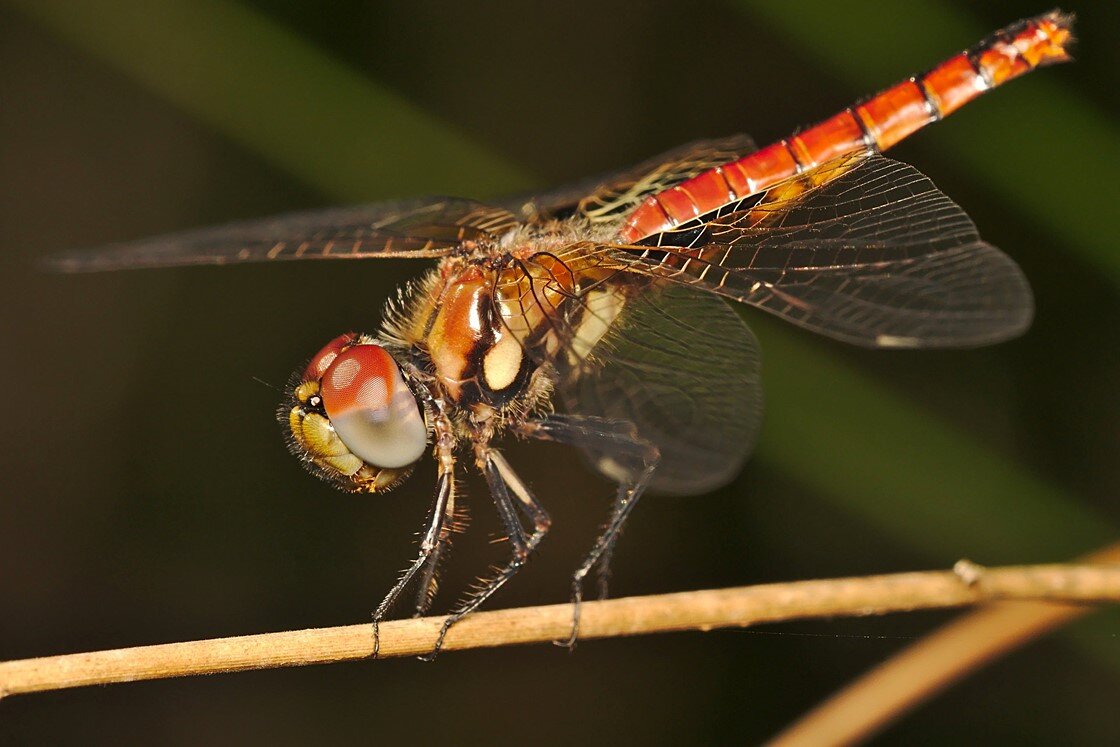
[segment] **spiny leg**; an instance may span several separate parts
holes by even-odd
[[[492,450],[489,455],[499,475],[518,500],[518,504],[528,519],[533,522],[534,526],[543,525],[548,526],[552,523],[549,515],[536,500],[529,489],[515,472],[501,453]]]
[[[582,563],[573,574],[571,591],[573,607],[573,621],[571,635],[564,645],[574,646],[578,633],[584,580],[593,567],[598,567],[600,597],[606,597],[610,572],[609,567],[615,544],[627,519],[646,488],[657,466],[659,455],[657,448],[637,435],[633,425],[628,422],[594,417],[554,414],[540,420],[527,423],[521,430],[524,434],[533,438],[580,446],[613,462],[613,466],[625,475],[619,484],[609,520]]]
[[[506,527],[512,550],[512,556],[505,566],[466,597],[445,620],[436,643],[431,653],[425,658],[431,660],[439,653],[448,630],[465,616],[475,610],[507,582],[522,568],[550,529],[551,519],[499,452],[487,446],[480,446],[477,451],[478,467],[485,477],[499,515]],[[521,509],[533,523],[533,531],[527,535],[517,516],[517,509],[510,494],[511,489]]]
[[[379,652],[379,625],[404,590],[418,573],[431,561],[434,555],[438,555],[438,551],[444,539],[443,530],[447,513],[447,508],[454,490],[454,481],[451,474],[440,475],[432,508],[428,518],[427,527],[421,541],[417,557],[409,567],[404,570],[397,582],[386,595],[376,609],[373,615],[374,648],[373,655],[376,659]]]
[[[457,493],[453,488],[445,510],[445,515],[440,538],[433,549],[429,559],[423,567],[423,574],[418,582],[413,617],[422,617],[429,609],[438,591],[439,584],[438,577],[440,569],[450,547],[450,537],[452,533],[463,531],[466,521],[465,514],[459,510],[456,504]]]
[[[596,566],[598,595],[598,600],[603,600],[609,598],[609,588],[611,577],[611,566],[613,559],[614,550],[617,544],[617,535],[616,541],[607,546],[603,551]]]
[[[420,541],[420,550],[412,564],[402,572],[401,577],[373,612],[373,653],[375,658],[381,650],[380,623],[419,571],[424,570],[417,593],[417,614],[422,615],[427,609],[435,592],[436,580],[440,558],[448,542],[450,530],[454,527],[456,504],[455,463],[455,431],[440,405],[439,401],[430,397],[426,399],[433,412],[432,429],[436,436],[435,453],[438,472],[436,491],[428,518],[428,526]]]
[[[439,542],[433,550],[430,557],[423,567],[423,573],[417,585],[413,617],[422,617],[430,607],[437,591],[438,581],[438,573],[442,558],[443,542]]]
[[[445,559],[450,545],[450,534],[466,530],[467,514],[457,506],[457,495],[454,477],[455,458],[454,453],[456,441],[452,424],[446,413],[445,403],[435,394],[436,388],[431,386],[420,392],[434,415],[435,452],[440,475],[450,474],[450,495],[445,507],[444,521],[439,538],[431,552],[429,560],[423,566],[424,571],[417,588],[413,617],[422,617],[429,609],[438,591],[438,577],[441,565]],[[414,365],[408,369],[417,380],[424,380],[424,376]]]

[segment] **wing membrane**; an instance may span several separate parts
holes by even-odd
[[[112,245],[98,249],[69,252],[49,257],[48,264],[55,270],[73,272],[308,259],[358,259],[376,257],[440,257],[458,250],[465,242],[491,240],[520,223],[506,210],[467,200],[448,198],[428,198],[414,201],[395,202],[301,212]]]
[[[667,285],[659,291],[636,294],[589,356],[590,365],[561,378],[559,393],[568,412],[628,421],[635,426],[639,435],[659,447],[661,458],[650,487],[662,493],[689,495],[710,491],[732,480],[753,448],[762,422],[763,406],[758,345],[751,331],[723,300],[681,285]],[[610,478],[616,467],[608,455],[584,448],[591,463]]]
[[[1034,310],[1030,288],[1017,265],[998,249],[982,241],[969,217],[915,168],[878,155],[863,153],[841,159],[641,243],[651,247],[629,249],[631,269],[687,284],[764,309],[798,325],[846,342],[879,347],[924,347],[980,345],[1014,337],[1028,327]]]
[[[301,212],[83,250],[62,253],[48,258],[46,264],[57,271],[72,272],[311,259],[432,258],[454,253],[468,242],[493,241],[522,222],[514,213],[539,221],[580,210],[596,223],[618,221],[645,196],[753,150],[753,142],[743,135],[697,142],[669,152],[612,176],[582,182],[541,195],[506,199],[501,206],[491,206],[464,199],[430,198]]]
[[[572,247],[561,256],[541,253],[522,262],[519,271],[497,285],[507,301],[495,309],[511,331],[536,330],[522,340],[526,352],[540,364],[556,367],[559,401],[569,413],[631,422],[640,436],[659,447],[662,456],[650,487],[665,493],[692,494],[712,489],[732,479],[752,448],[761,422],[762,402],[757,344],[751,332],[723,300],[690,287],[626,273],[604,253]],[[609,477],[617,479],[622,468],[599,444],[588,443],[581,448],[594,466]],[[579,267],[579,288],[571,287],[572,269]]]

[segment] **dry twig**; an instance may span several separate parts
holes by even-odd
[[[985,569],[976,580],[952,571],[925,572],[785,583],[630,598],[584,603],[580,638],[588,639],[682,630],[704,630],[804,618],[871,615],[922,609],[957,607],[1003,599],[1041,599],[1074,603],[1120,602],[1120,567],[1052,565]],[[13,661],[0,663],[0,696],[99,684],[344,661],[371,657],[373,640],[370,624],[187,642]],[[572,616],[569,604],[475,613],[450,630],[443,649],[448,651],[551,641],[567,637]],[[428,653],[437,638],[442,618],[433,617],[389,622],[381,625],[381,657],[398,657]]]
[[[970,673],[999,657],[1091,611],[1083,605],[1019,601],[989,605],[951,622],[910,646],[848,685],[802,717],[767,744],[771,747],[796,747],[825,744],[848,745],[865,739]],[[1083,558],[1080,562],[1120,566],[1120,546],[1119,542]]]

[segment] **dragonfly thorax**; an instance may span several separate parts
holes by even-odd
[[[510,327],[507,300],[495,280],[494,273],[477,265],[471,265],[449,276],[427,310],[426,334],[423,341],[432,371],[448,399],[463,406],[478,404],[499,407],[518,397],[526,387],[534,367],[522,347],[524,340],[517,329]]]

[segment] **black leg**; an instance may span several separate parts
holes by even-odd
[[[432,551],[429,559],[424,566],[423,574],[418,583],[413,617],[422,617],[429,609],[438,591],[439,584],[438,579],[439,571],[450,544],[450,535],[455,532],[462,531],[465,525],[465,514],[459,512],[456,503],[456,493],[453,488],[446,505],[444,519],[440,537]]]
[[[617,537],[616,542],[609,544],[603,551],[596,566],[597,580],[598,599],[603,600],[609,598],[609,589],[611,577],[611,564],[613,560],[614,549],[617,543]]]
[[[416,615],[422,615],[429,607],[436,591],[439,564],[449,540],[450,533],[455,529],[456,493],[455,470],[455,453],[456,440],[451,422],[444,413],[439,401],[430,396],[425,399],[433,414],[434,454],[437,462],[438,476],[434,499],[417,557],[409,567],[404,570],[394,587],[387,593],[373,614],[374,658],[379,654],[379,625],[417,574],[423,571],[416,595]],[[409,369],[413,376],[422,378],[415,369]]]
[[[549,516],[499,453],[486,445],[477,450],[478,465],[485,477],[500,517],[506,526],[512,550],[511,559],[493,577],[485,581],[464,599],[445,620],[436,643],[431,653],[425,658],[431,660],[438,654],[448,630],[462,618],[475,610],[515,575],[525,564],[549,530],[551,523]],[[533,523],[533,531],[527,535],[516,515],[517,509],[513,502],[514,495],[523,510]]]
[[[437,562],[443,544],[446,539],[444,530],[450,507],[454,504],[454,478],[452,472],[448,471],[440,474],[437,484],[435,497],[425,532],[421,541],[418,556],[402,574],[395,585],[386,595],[373,614],[374,644],[373,655],[376,659],[379,652],[379,625],[404,590],[422,568],[433,566],[433,561]],[[427,596],[430,586],[434,581],[434,570],[424,576],[425,585],[421,587],[420,594]]]
[[[551,522],[549,515],[534,497],[500,452],[491,451],[489,455],[494,467],[506,485],[518,500],[520,507],[530,521],[536,526],[543,525],[548,526]]]
[[[522,428],[522,432],[529,437],[580,446],[611,461],[611,471],[619,473],[619,485],[609,520],[582,563],[573,574],[571,592],[573,607],[573,623],[571,635],[564,645],[572,647],[577,639],[584,580],[592,568],[598,567],[599,589],[600,597],[606,597],[610,571],[609,567],[615,544],[627,519],[649,483],[659,460],[659,454],[656,447],[640,438],[631,423],[600,418],[554,414],[538,421],[531,421]]]
[[[494,451],[489,449],[479,458],[479,467],[486,479],[490,493],[498,513],[507,531],[507,538],[512,548],[514,557],[523,557],[528,555],[530,538],[526,533],[517,515],[517,509],[510,495],[508,486],[499,471],[494,461]]]
[[[445,542],[440,541],[434,548],[428,561],[424,566],[423,573],[417,586],[413,617],[422,617],[430,607],[438,590],[438,576]]]

